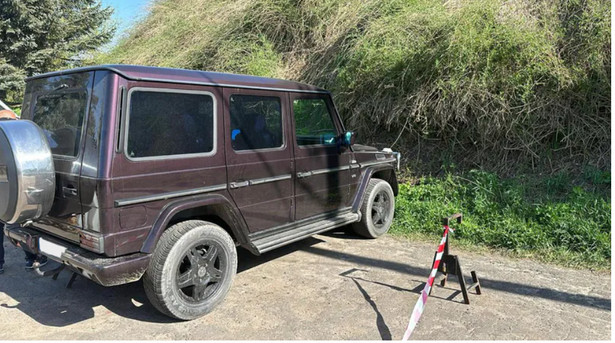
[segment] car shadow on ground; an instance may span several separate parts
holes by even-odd
[[[79,275],[73,283],[70,289],[65,288],[73,273],[66,270],[61,272],[57,280],[53,280],[49,277],[41,277],[32,271],[24,271],[23,266],[23,254],[21,250],[5,242],[6,258],[6,271],[0,278],[0,292],[5,294],[14,301],[0,301],[0,312],[5,316],[10,313],[5,309],[17,309],[30,317],[37,322],[45,326],[62,327],[81,322],[97,316],[102,316],[112,313],[133,320],[156,323],[174,323],[179,321],[161,314],[150,303],[145,294],[141,280],[128,284],[110,287],[101,286]],[[243,248],[238,248],[238,273],[245,271],[298,250],[323,242],[319,239],[311,237],[260,256],[255,256]],[[49,270],[60,265],[55,262],[51,261],[42,269]]]
[[[322,236],[341,239],[348,240],[365,240],[366,238],[360,236],[354,233],[354,232],[350,226],[351,225],[347,225],[347,226],[342,227],[331,230],[320,234]]]

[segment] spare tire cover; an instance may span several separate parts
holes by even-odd
[[[55,191],[55,174],[52,155],[46,136],[41,128],[31,121],[25,120],[0,120],[0,221],[7,223],[20,223],[42,217],[48,213],[53,203]]]

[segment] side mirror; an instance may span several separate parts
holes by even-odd
[[[346,131],[342,136],[342,145],[347,147],[352,145],[355,143],[356,135],[357,135],[355,132],[351,131]]]

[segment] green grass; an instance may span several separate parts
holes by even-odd
[[[454,244],[468,247],[473,246],[495,248],[509,255],[534,258],[574,267],[588,267],[598,269],[609,269],[611,253],[611,209],[610,198],[607,194],[610,189],[610,173],[593,169],[587,171],[583,179],[573,181],[571,176],[563,173],[545,177],[520,177],[512,179],[500,179],[494,174],[475,170],[459,175],[449,174],[442,178],[427,177],[419,179],[415,184],[405,183],[400,185],[400,193],[397,198],[396,219],[390,233],[417,238],[437,237],[442,234],[441,217],[458,212],[464,213],[464,223],[457,228],[453,237]]]

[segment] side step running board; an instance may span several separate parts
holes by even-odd
[[[359,221],[360,219],[360,214],[349,212],[332,218],[323,219],[303,226],[297,227],[282,231],[279,231],[267,236],[256,238],[252,242],[260,254],[279,247],[308,237],[338,227]]]

